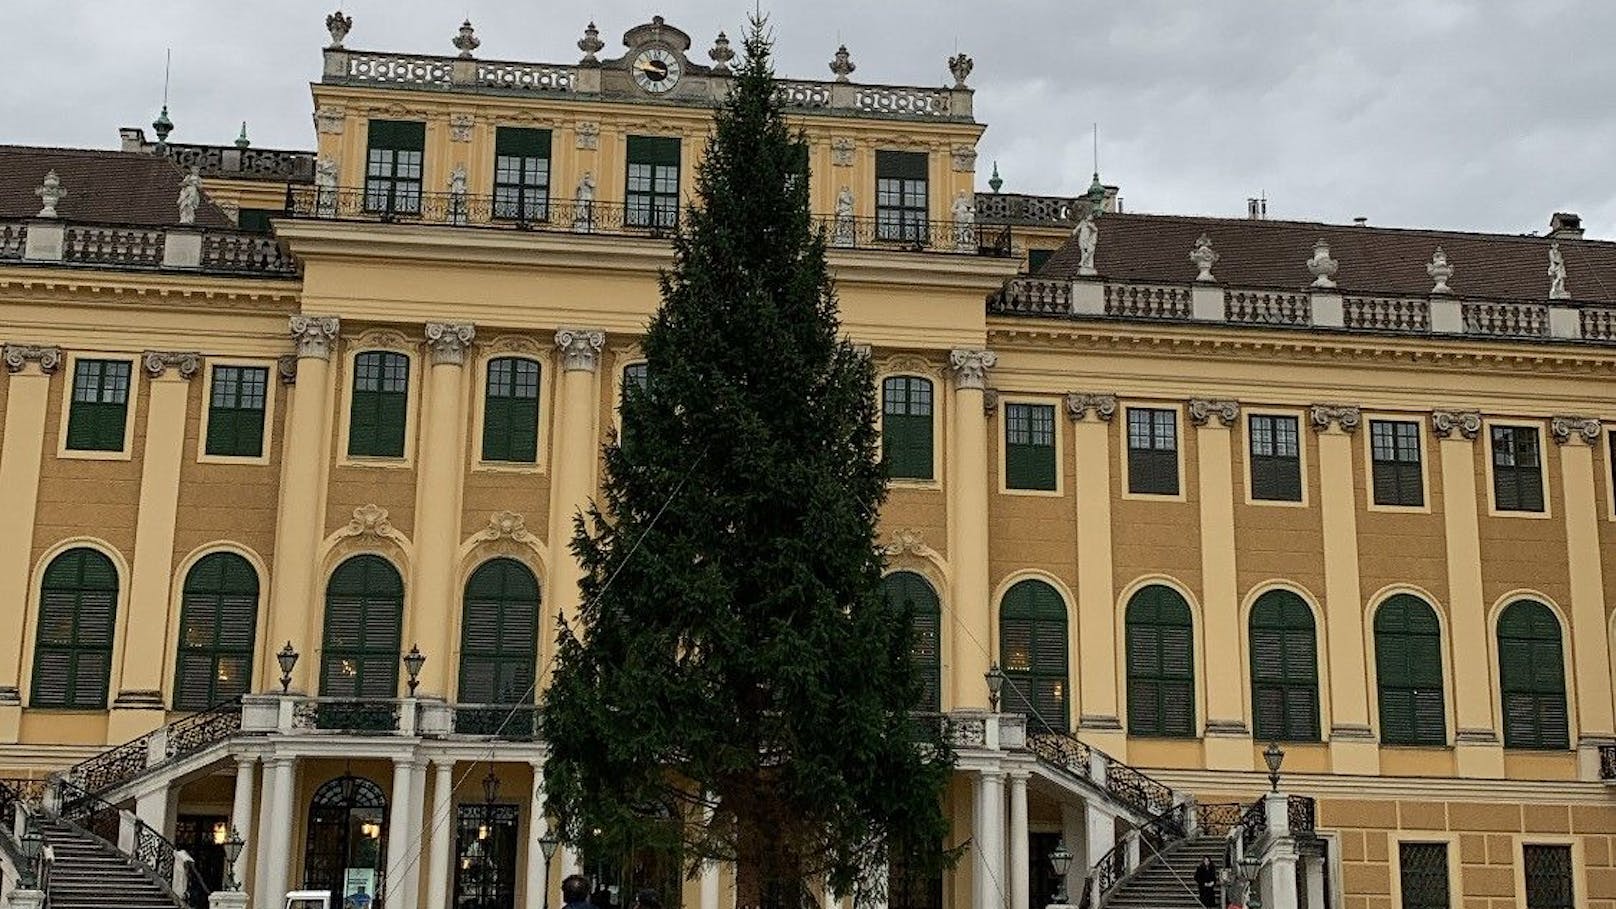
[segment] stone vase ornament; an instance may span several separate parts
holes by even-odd
[[[955,81],[953,88],[957,90],[962,90],[968,88],[966,82],[974,68],[974,60],[964,53],[959,53],[947,59],[949,70]]]
[[[726,74],[731,72],[730,62],[734,59],[736,55],[732,48],[725,32],[721,31],[715,40],[714,45],[707,54],[714,62],[713,72]]]
[[[599,31],[594,21],[590,21],[585,29],[583,37],[577,42],[577,47],[585,54],[579,63],[589,65],[595,65],[599,63],[597,53],[606,46],[599,36]]]
[[[835,74],[837,82],[850,82],[850,76],[857,68],[851,59],[848,47],[844,44],[839,46],[829,66],[830,70]]]
[[[1312,257],[1307,260],[1306,264],[1309,271],[1314,277],[1311,287],[1322,289],[1332,289],[1337,286],[1333,278],[1338,269],[1338,262],[1331,257],[1329,243],[1320,238],[1315,244]]]
[[[61,185],[60,178],[54,170],[50,170],[45,176],[43,182],[35,191],[35,195],[41,199],[42,207],[36,216],[43,218],[58,218],[57,206],[60,201],[68,196],[68,190]]]
[[[475,50],[480,46],[480,40],[475,36],[474,29],[469,20],[464,20],[458,31],[457,35],[452,39],[452,45],[459,51],[458,57],[462,59],[471,59]]]
[[[339,9],[326,17],[325,22],[331,41],[327,49],[342,49],[344,40],[351,30],[353,22],[352,17],[346,15]]]
[[[1434,280],[1434,285],[1431,291],[1432,294],[1447,294],[1453,292],[1447,283],[1454,273],[1455,269],[1449,262],[1445,251],[1439,246],[1435,251],[1430,262],[1426,268],[1427,274]]]
[[[1216,280],[1212,272],[1212,268],[1220,258],[1219,254],[1213,249],[1208,235],[1203,233],[1198,239],[1189,255],[1189,260],[1200,270],[1195,280],[1199,282],[1212,282]]]

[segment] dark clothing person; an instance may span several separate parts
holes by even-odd
[[[591,909],[589,901],[589,883],[582,875],[568,875],[561,883],[563,909]]]
[[[1197,894],[1200,905],[1209,909],[1217,909],[1219,902],[1218,872],[1210,857],[1203,860],[1196,869],[1194,877],[1197,887]]]
[[[650,889],[641,889],[636,893],[634,901],[634,909],[662,909],[660,901],[655,891]]]

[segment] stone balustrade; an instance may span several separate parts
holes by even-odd
[[[296,278],[298,265],[272,236],[248,232],[179,226],[159,227],[72,223],[45,218],[24,222],[0,222],[0,261],[30,264],[56,264],[74,266],[111,266],[122,268],[193,271],[263,277]]]

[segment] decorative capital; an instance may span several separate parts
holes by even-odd
[[[199,371],[201,363],[201,354],[197,352],[145,351],[142,358],[143,369],[149,377],[155,379],[162,378],[170,367],[175,367],[181,380],[188,381]]]
[[[1065,399],[1066,410],[1070,420],[1083,421],[1091,416],[1100,421],[1108,422],[1112,420],[1118,408],[1118,400],[1115,394],[1069,393]]]
[[[1310,414],[1311,424],[1315,431],[1324,432],[1334,427],[1345,433],[1353,433],[1361,424],[1362,419],[1360,407],[1353,405],[1316,404],[1311,407]]]
[[[599,355],[605,341],[605,333],[599,330],[572,328],[564,328],[557,331],[555,335],[556,344],[563,352],[565,371],[595,371],[598,365]]]
[[[974,389],[981,390],[986,388],[986,372],[996,364],[997,358],[993,351],[985,349],[953,349],[950,354],[949,365],[954,374],[956,389]]]
[[[490,514],[489,525],[480,534],[481,539],[487,541],[496,541],[506,538],[519,543],[527,543],[533,539],[532,535],[525,527],[525,520],[522,514],[509,511],[502,511]]]
[[[340,320],[336,317],[327,317],[295,315],[289,319],[289,332],[296,346],[298,358],[307,358],[328,359],[331,351],[331,344],[336,338],[340,330]]]
[[[464,365],[466,352],[475,337],[475,325],[470,323],[457,323],[427,322],[424,329],[425,339],[430,352],[430,361],[432,365]]]
[[[277,369],[282,385],[294,386],[296,382],[298,358],[294,355],[283,355],[277,358]]]
[[[1458,411],[1436,410],[1431,414],[1431,424],[1433,432],[1439,438],[1450,438],[1456,430],[1465,440],[1474,440],[1478,435],[1482,425],[1480,412],[1472,411]]]
[[[1551,421],[1551,433],[1557,443],[1564,445],[1580,442],[1591,445],[1597,442],[1603,425],[1598,419],[1573,416],[1554,416]]]
[[[344,108],[339,106],[321,106],[316,109],[314,116],[317,132],[325,134],[334,134],[339,135],[343,133],[346,119],[346,112]]]
[[[1194,426],[1201,427],[1209,426],[1214,416],[1221,427],[1228,428],[1234,425],[1239,413],[1239,403],[1233,400],[1199,399],[1191,399],[1187,406],[1187,413]]]
[[[37,363],[41,372],[47,375],[53,374],[60,366],[62,361],[62,351],[60,347],[48,346],[6,344],[3,348],[3,359],[8,372],[15,373],[22,371],[29,362]]]
[[[990,417],[996,414],[998,409],[1000,394],[999,389],[989,387],[983,389],[983,409],[984,415]]]

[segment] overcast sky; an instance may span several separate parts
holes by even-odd
[[[860,82],[943,85],[947,57],[959,48],[975,58],[976,117],[989,126],[980,146],[979,190],[997,159],[1008,191],[1073,194],[1087,187],[1091,167],[1090,124],[1099,121],[1102,178],[1119,186],[1128,210],[1243,216],[1247,196],[1267,193],[1270,216],[1343,222],[1364,214],[1373,224],[1522,232],[1545,230],[1553,210],[1580,211],[1592,236],[1616,236],[1616,1],[1586,0],[766,0],[782,75],[823,79],[838,40],[850,46]],[[0,33],[15,35],[0,89],[1,142],[116,147],[118,126],[150,123],[161,104],[164,47],[174,49],[170,107],[177,141],[221,143],[232,141],[243,118],[256,146],[302,148],[314,145],[308,82],[318,78],[329,3],[308,0],[0,0]],[[470,15],[487,58],[571,62],[584,24],[593,17],[614,56],[623,31],[657,13],[691,34],[699,63],[717,31],[741,32],[753,0],[347,0],[354,24],[348,47],[446,54],[461,17]]]

